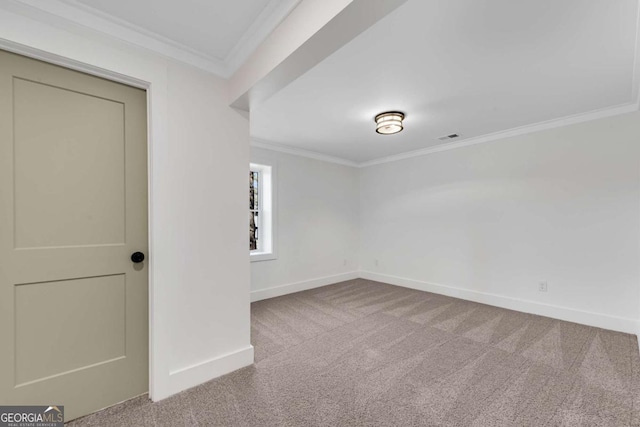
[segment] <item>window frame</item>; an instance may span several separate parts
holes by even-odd
[[[254,214],[253,216],[255,224],[257,237],[257,249],[250,249],[250,253],[256,253],[261,251],[261,248],[260,248],[262,240],[260,237],[261,230],[261,226],[260,222],[262,219],[262,187],[262,171],[258,170],[254,167],[250,167],[250,173],[257,174],[257,200],[256,206],[259,208],[249,208],[251,218],[251,213],[257,214],[257,221],[255,221],[256,216]]]
[[[274,160],[270,159],[256,158],[252,158],[249,170],[258,173],[258,222],[256,226],[258,229],[258,248],[255,250],[249,250],[251,262],[265,261],[277,259],[277,193],[276,189],[277,179],[277,168]]]

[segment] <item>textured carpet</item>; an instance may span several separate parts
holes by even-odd
[[[359,279],[252,304],[252,339],[256,356],[256,364],[154,404],[144,396],[76,421],[73,426],[505,426],[640,426],[640,357],[635,336],[600,329]]]

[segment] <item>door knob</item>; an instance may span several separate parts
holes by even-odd
[[[144,253],[140,252],[134,252],[131,256],[131,261],[134,263],[140,263],[144,261],[145,257]]]

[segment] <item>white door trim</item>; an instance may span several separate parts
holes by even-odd
[[[147,90],[151,87],[151,83],[132,77],[98,67],[44,51],[4,39],[0,39],[0,49],[18,54],[45,62],[61,66],[70,69],[125,84],[130,86]]]
[[[153,253],[153,201],[154,195],[152,191],[153,163],[152,149],[153,147],[154,135],[166,134],[166,126],[159,116],[158,112],[163,110],[154,104],[153,100],[156,87],[162,87],[157,81],[154,85],[150,82],[99,67],[4,39],[0,38],[0,49],[74,70],[138,88],[145,89],[147,93],[147,156],[148,172],[147,176],[148,188],[148,225],[149,255]],[[154,263],[153,256],[148,256],[149,319],[149,396],[153,401],[155,392],[160,385],[162,378],[158,374],[162,371],[154,356],[156,354],[154,344],[158,345],[158,340],[154,339],[157,329],[154,323]]]

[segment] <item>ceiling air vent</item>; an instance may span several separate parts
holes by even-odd
[[[458,138],[460,135],[455,133],[453,134],[452,134],[440,137],[438,139],[442,141],[446,141]]]

